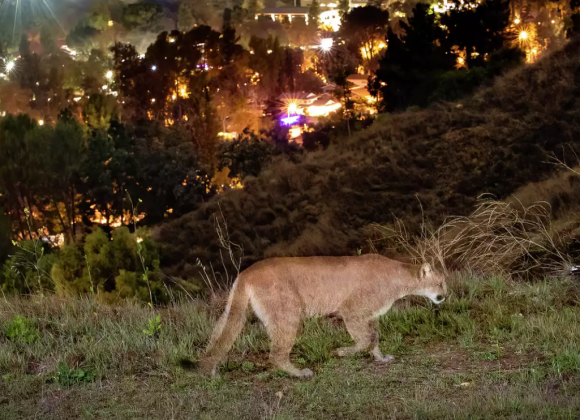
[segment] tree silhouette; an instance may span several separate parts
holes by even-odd
[[[340,30],[341,37],[347,41],[351,49],[356,55],[360,55],[361,47],[365,52],[367,57],[367,63],[371,63],[379,51],[378,46],[384,40],[388,25],[389,15],[387,11],[373,6],[356,7],[345,15]]]
[[[503,0],[488,0],[480,4],[475,8],[464,7],[460,0],[455,0],[456,7],[441,16],[441,24],[448,28],[447,37],[443,40],[449,52],[454,45],[465,52],[465,62],[468,68],[475,66],[484,66],[488,55],[503,48],[506,42],[505,35],[506,28],[510,25],[510,12],[509,1]]]

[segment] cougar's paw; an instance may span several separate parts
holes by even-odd
[[[379,363],[388,363],[394,360],[394,356],[390,355],[383,355],[385,356],[375,358],[375,361]]]
[[[309,369],[306,369],[308,368],[300,370],[300,372],[299,377],[304,378],[312,378],[313,376],[313,371]]]
[[[218,376],[218,366],[215,362],[205,359],[206,360],[201,360],[199,364],[199,372],[204,375],[214,378]]]

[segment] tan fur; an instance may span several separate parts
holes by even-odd
[[[407,295],[418,295],[427,297],[440,304],[446,293],[445,279],[433,271],[429,265],[415,266],[402,263],[379,255],[370,254],[356,257],[312,257],[276,258],[258,262],[241,273],[235,283],[229,298],[228,304],[213,333],[201,365],[202,369],[215,373],[219,362],[224,359],[243,327],[246,319],[246,310],[249,303],[266,328],[271,340],[270,359],[274,365],[294,376],[309,377],[313,373],[308,369],[300,370],[291,364],[289,356],[303,317],[339,313],[356,345],[336,350],[340,357],[362,351],[370,351],[378,362],[388,362],[394,358],[389,355],[383,356],[379,350],[377,320],[379,316],[387,312],[395,301]]]

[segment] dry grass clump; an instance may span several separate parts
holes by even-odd
[[[438,266],[450,271],[465,270],[481,274],[500,274],[519,277],[548,276],[562,276],[568,274],[572,265],[565,246],[558,233],[552,227],[549,204],[545,203],[536,203],[529,206],[518,205],[496,200],[481,200],[472,214],[465,217],[449,217],[439,228],[431,229],[424,222],[419,236],[410,235],[403,222],[397,220],[394,225],[380,228],[388,241],[417,261],[430,261]]]

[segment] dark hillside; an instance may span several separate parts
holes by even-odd
[[[196,258],[219,265],[216,258],[218,247],[213,216],[219,213],[218,203],[227,222],[232,240],[243,245],[246,265],[265,257],[280,255],[351,254],[364,245],[371,223],[390,223],[395,215],[414,227],[420,219],[422,210],[428,219],[438,223],[448,214],[460,215],[469,213],[475,200],[481,193],[489,193],[503,199],[524,185],[545,179],[558,169],[546,162],[546,152],[560,153],[563,144],[580,145],[580,42],[576,41],[532,66],[521,68],[496,80],[493,86],[462,102],[438,105],[422,111],[383,116],[369,129],[349,139],[345,137],[327,150],[306,155],[300,163],[277,162],[257,178],[246,178],[243,189],[223,194],[201,208],[159,228],[155,234],[165,246],[164,257],[168,274],[194,278]]]

